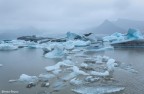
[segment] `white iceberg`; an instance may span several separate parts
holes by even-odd
[[[114,71],[115,66],[117,66],[117,62],[116,64],[114,59],[109,59],[107,63],[106,64],[109,72],[112,71]]]
[[[88,46],[92,43],[89,41],[85,41],[79,40],[75,40],[74,42],[73,40],[73,45],[74,43],[75,47],[83,47]]]
[[[18,46],[14,46],[13,44],[7,43],[4,43],[0,44],[0,51],[6,51],[17,50],[18,48]]]
[[[122,34],[117,32],[113,34],[112,35],[103,37],[103,41],[113,42],[114,41],[124,41],[125,39],[124,34]]]
[[[66,34],[67,36],[65,37],[69,40],[80,39],[81,39],[83,38],[79,35],[74,33],[68,32]]]
[[[30,76],[25,74],[22,74],[18,80],[18,81],[23,82],[27,82],[29,83],[34,82],[32,83],[38,82],[38,77],[34,76]]]
[[[105,77],[110,75],[109,72],[110,71],[100,72],[92,71],[91,70],[90,75],[96,76]]]
[[[131,28],[128,30],[127,36],[126,34],[127,38],[128,39],[144,39],[144,38],[141,32],[135,29]]]
[[[94,87],[82,86],[83,87],[78,87],[74,89],[71,90],[79,94],[107,94],[112,93],[119,92],[125,89],[124,87],[112,86],[98,86]]]
[[[68,60],[63,60],[65,61],[59,62],[56,64],[52,66],[49,66],[45,68],[47,71],[54,71],[60,69],[60,67],[65,66],[73,66],[74,63],[72,61]]]
[[[46,55],[45,53],[45,57],[50,58],[61,58],[65,55],[63,46],[61,45],[54,45],[54,50],[52,50],[52,51],[47,53]]]

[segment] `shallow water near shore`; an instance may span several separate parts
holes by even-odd
[[[26,74],[34,76],[37,76],[42,73],[46,72],[46,70],[44,68],[49,65],[53,65],[62,60],[60,59],[48,59],[44,57],[43,56],[43,51],[40,49],[28,49],[25,48],[21,49],[13,51],[1,51],[0,54],[0,64],[4,64],[2,65],[4,66],[0,67],[0,94],[2,90],[7,91],[13,90],[14,91],[18,91],[18,94],[48,94],[44,92],[51,92],[51,88],[43,88],[38,85],[34,87],[30,88],[26,88],[26,86],[25,84],[17,83],[9,83],[8,81],[12,79],[18,79],[21,74]],[[132,65],[137,72],[138,70],[138,73],[132,73],[128,71],[115,71],[114,76],[114,77],[118,83],[121,83],[119,84],[125,87],[125,91],[119,94],[143,94],[144,92],[143,87],[144,89],[144,73],[143,75],[144,67],[143,69],[144,63],[144,50],[139,48],[138,49],[134,48],[136,49],[130,48],[132,49],[125,48],[127,49],[122,48],[124,49],[118,49],[105,51],[97,52],[88,52],[84,54],[93,55],[105,55],[115,59],[121,62]],[[58,92],[53,92],[53,94],[74,94],[74,92],[71,92],[71,86],[68,84],[67,83],[66,87]],[[81,57],[77,60],[80,62],[81,61]],[[115,93],[118,94],[120,93]]]

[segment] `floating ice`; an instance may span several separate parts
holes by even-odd
[[[103,41],[107,41],[111,42],[116,41],[121,41],[125,40],[124,34],[122,34],[117,32],[113,34],[112,35],[103,37]]]
[[[8,82],[10,83],[17,82],[17,80],[9,80]]]
[[[106,64],[109,72],[114,70],[114,67],[117,66],[117,62],[116,64],[114,59],[109,59],[107,63]]]
[[[126,34],[127,38],[128,39],[143,39],[144,38],[141,32],[135,29],[130,28],[128,31],[127,36]]]
[[[109,76],[109,71],[101,72],[91,71],[90,74],[96,76],[104,77]]]
[[[55,75],[51,74],[40,74],[39,77],[40,80],[42,80],[46,81],[55,77]]]
[[[68,36],[66,38],[70,40],[79,39],[83,38],[81,36],[74,33],[69,32],[68,31],[66,35]]]
[[[49,66],[45,68],[47,71],[52,71],[60,69],[61,66],[73,66],[74,63],[72,61],[68,60],[63,60],[65,61],[59,62],[56,64],[52,66]]]
[[[125,89],[124,87],[110,86],[101,86],[97,87],[99,86],[93,87],[88,87],[84,86],[82,87],[78,87],[74,89],[71,90],[79,94],[103,94],[112,93],[119,92]]]
[[[77,41],[73,41],[73,44],[77,47],[84,47],[90,45],[92,43],[89,41],[75,40]]]
[[[75,74],[80,75],[89,75],[89,74],[79,69],[79,67],[75,66],[73,66],[72,69]]]
[[[58,91],[66,87],[66,84],[62,81],[58,81],[60,80],[56,81],[56,82],[52,84],[52,89],[53,87],[54,91]]]
[[[90,82],[95,82],[101,79],[99,77],[89,76],[85,78],[85,81]]]
[[[74,72],[71,73],[63,77],[62,76],[62,80],[67,81],[79,75]]]
[[[18,80],[18,81],[23,82],[29,82],[27,83],[33,82],[37,82],[38,81],[38,77],[34,76],[30,76],[25,74],[22,74]]]
[[[1,44],[0,45],[0,51],[6,51],[17,50],[18,48],[18,46],[14,46],[13,44],[3,43]]]
[[[62,50],[64,50],[63,46],[59,44],[60,45],[55,45],[54,48],[55,49],[50,52],[46,54],[45,53],[45,57],[50,58],[62,58],[64,55],[64,51]]]
[[[75,85],[82,85],[83,83],[83,81],[76,78],[74,78],[70,80],[70,84]]]
[[[128,31],[129,32],[125,35],[120,33],[117,33],[117,32],[109,36],[107,36],[103,37],[103,41],[106,41],[114,43],[122,42],[131,40],[144,39],[144,38],[141,32],[135,29],[130,28]]]
[[[67,50],[73,50],[75,46],[73,43],[74,42],[70,40],[70,41],[65,42],[64,44],[64,48]]]

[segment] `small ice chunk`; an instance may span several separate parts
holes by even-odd
[[[108,58],[110,57],[106,56],[101,57],[103,58],[102,61],[105,62],[106,62],[110,59]]]
[[[22,74],[18,80],[18,81],[23,82],[37,82],[38,81],[38,77],[34,76],[30,76],[25,74]]]
[[[51,79],[55,77],[55,75],[51,74],[40,74],[39,76],[40,80],[44,80],[45,81]]]
[[[95,82],[101,79],[99,77],[89,76],[85,78],[85,81],[90,82]]]
[[[76,78],[74,78],[70,80],[70,84],[75,85],[79,85],[83,84],[83,81]]]
[[[79,69],[79,67],[75,66],[72,67],[73,72],[79,75],[89,75],[89,74]]]
[[[62,80],[67,81],[77,76],[79,74],[77,74],[73,72],[63,77]]]
[[[90,74],[96,76],[103,76],[101,77],[109,76],[109,71],[101,72],[91,71]]]
[[[54,91],[58,91],[66,87],[66,84],[62,81],[56,81],[56,82],[52,84],[52,89],[53,87]]]
[[[102,60],[103,59],[102,56],[98,55],[98,57],[97,55],[95,61],[96,59],[96,63],[99,63],[97,64],[102,63],[103,63]]]
[[[114,71],[114,67],[117,66],[117,62],[116,64],[114,59],[109,59],[107,63],[106,64],[109,72],[112,71]]]
[[[87,68],[89,66],[85,63],[81,63],[80,67],[85,68]]]
[[[71,90],[75,92],[75,93],[82,94],[108,94],[106,93],[110,94],[108,93],[114,93],[119,92],[125,89],[124,87],[112,86],[101,86],[93,87],[81,86],[83,87],[78,87],[74,89]]]
[[[58,69],[57,70],[53,70],[52,72],[53,74],[57,75],[63,70]]]
[[[52,66],[49,66],[45,68],[47,71],[52,71],[60,69],[60,67],[65,66],[73,66],[74,63],[72,61],[68,60],[63,60],[65,61],[59,62],[56,64]]]
[[[10,83],[17,82],[17,80],[9,80],[8,82]]]
[[[42,82],[41,87],[49,87],[50,85],[50,83],[48,82],[44,83],[43,84]]]

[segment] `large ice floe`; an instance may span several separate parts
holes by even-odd
[[[139,30],[131,28],[129,29],[127,34],[122,34],[117,32],[109,36],[107,36],[103,37],[103,41],[113,42],[111,43],[115,42],[113,43],[118,42],[122,42],[127,41],[140,39],[144,39],[143,35],[142,34]]]
[[[1,43],[0,46],[0,51],[8,51],[17,50],[18,48],[19,47],[9,43]]]
[[[45,56],[45,57],[50,58],[61,58],[65,55],[64,50],[64,46],[61,44],[53,44],[49,46],[49,48],[50,52],[46,53]]]
[[[83,87],[79,87],[71,90],[79,94],[106,94],[118,92],[124,90],[124,87],[110,86],[101,86],[93,87],[81,86]]]

